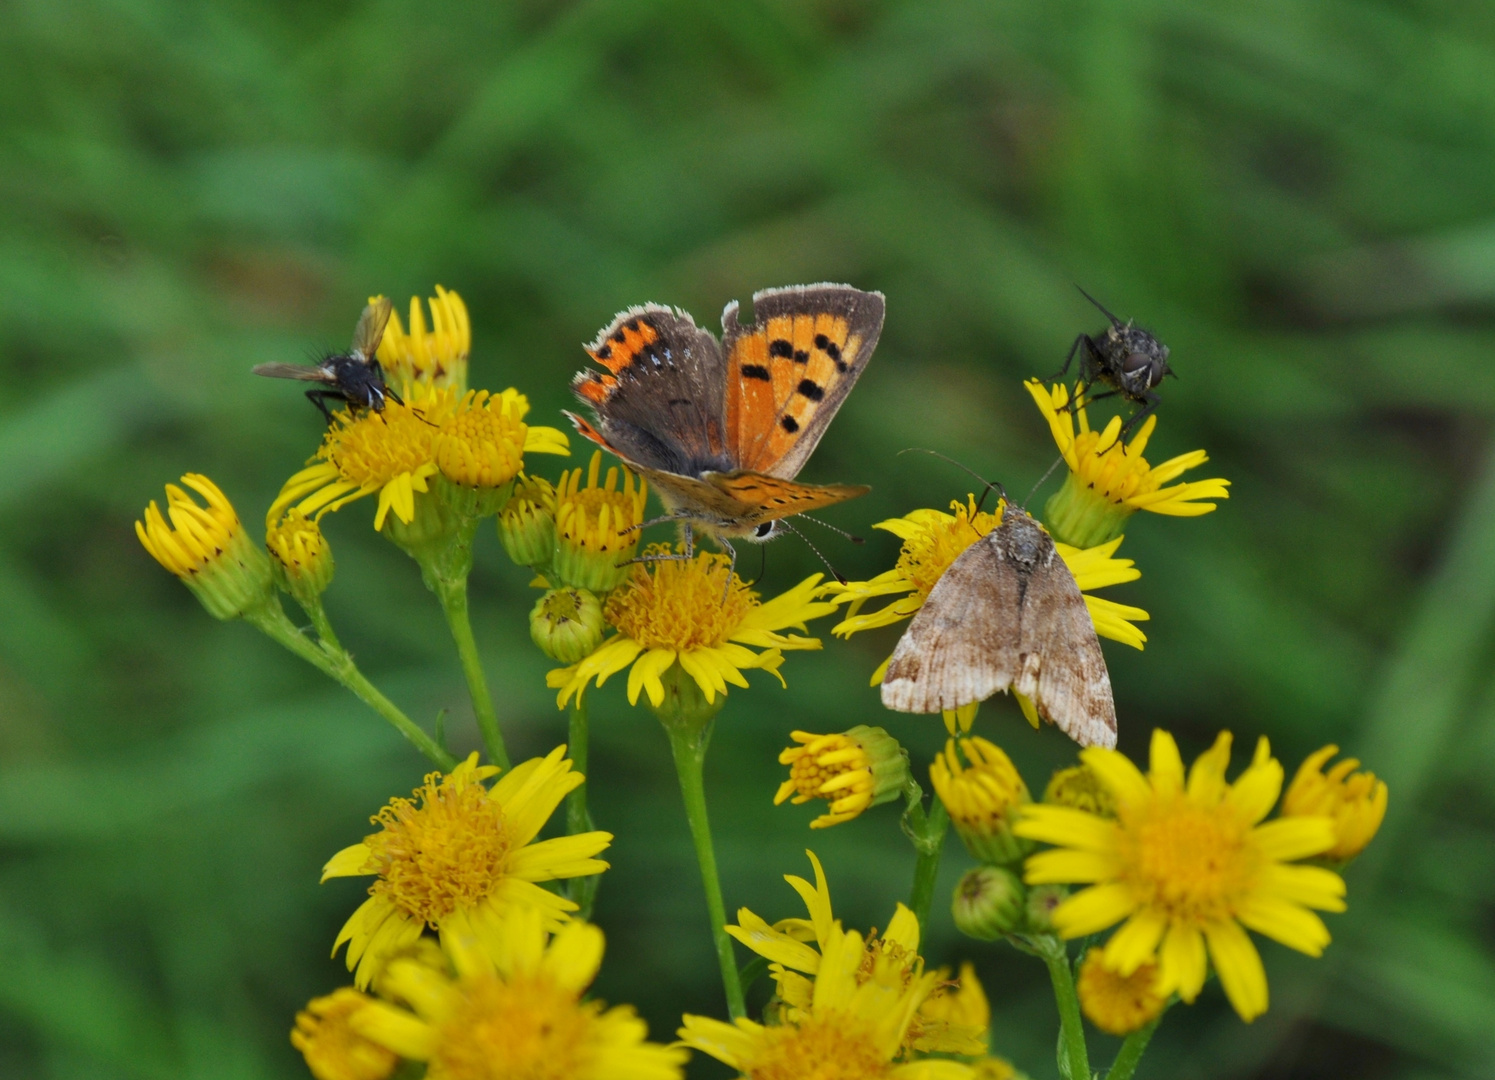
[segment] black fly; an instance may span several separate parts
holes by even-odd
[[[328,399],[346,402],[350,407],[371,409],[382,413],[387,398],[404,405],[402,399],[386,385],[376,354],[392,311],[392,302],[385,297],[365,307],[355,330],[349,353],[330,355],[314,366],[283,363],[268,363],[255,366],[252,373],[264,376],[322,383],[327,388],[307,390],[306,395],[331,423],[332,417],[326,403]]]
[[[1081,293],[1110,320],[1111,326],[1099,335],[1078,334],[1062,368],[1052,381],[1062,379],[1067,373],[1077,351],[1080,355],[1080,378],[1083,386],[1074,398],[1079,399],[1097,382],[1105,383],[1111,390],[1087,401],[1087,403],[1118,395],[1141,407],[1123,426],[1118,438],[1122,437],[1157,407],[1160,400],[1154,391],[1166,375],[1175,375],[1166,363],[1170,350],[1149,332],[1135,326],[1129,321],[1125,324],[1081,288]]]

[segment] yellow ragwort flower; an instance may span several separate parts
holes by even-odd
[[[411,799],[395,798],[372,819],[381,830],[336,854],[324,867],[322,879],[377,874],[368,898],[341,929],[332,952],[348,942],[347,964],[360,988],[367,987],[387,957],[416,940],[427,926],[438,931],[444,946],[455,936],[483,941],[499,933],[499,922],[515,909],[537,908],[550,926],[559,925],[578,905],[534,883],[597,874],[609,865],[593,857],[610,845],[612,834],[598,831],[533,841],[564,796],[583,782],[561,745],[546,756],[514,766],[489,789],[483,782],[501,772],[496,766],[478,766],[475,752],[446,775],[433,771]]]
[[[849,606],[844,619],[831,632],[844,638],[864,630],[894,624],[917,613],[942,574],[964,550],[1000,524],[1001,504],[997,513],[978,512],[973,495],[965,503],[951,502],[952,514],[930,509],[915,510],[905,516],[880,522],[873,527],[890,532],[904,541],[896,567],[868,581],[826,584],[824,593]],[[1106,544],[1083,550],[1056,541],[1056,548],[1077,581],[1098,634],[1140,649],[1147,638],[1133,623],[1150,618],[1145,611],[1088,594],[1092,590],[1136,580],[1141,576],[1131,560],[1113,557],[1122,540],[1118,537]],[[884,596],[899,597],[873,613],[860,613],[868,600]],[[880,684],[886,663],[873,674],[872,685]]]
[[[390,1050],[363,1037],[350,1026],[351,1018],[373,1003],[373,999],[350,987],[344,987],[329,995],[312,999],[304,1010],[298,1012],[290,1038],[293,1046],[303,1054],[309,1070],[317,1080],[387,1080],[399,1063],[398,1056]]]
[[[1168,733],[1156,729],[1152,737],[1150,771],[1145,775],[1120,752],[1091,747],[1080,755],[1116,800],[1115,820],[1066,806],[1028,805],[1016,833],[1061,847],[1030,856],[1026,865],[1026,882],[1089,884],[1053,910],[1053,925],[1065,939],[1089,935],[1126,919],[1101,952],[1108,969],[1125,976],[1151,961],[1159,965],[1158,993],[1193,1001],[1205,982],[1208,955],[1235,1010],[1248,1022],[1267,1010],[1269,989],[1261,959],[1246,930],[1254,930],[1309,955],[1319,956],[1331,937],[1322,920],[1309,909],[1344,911],[1344,881],[1336,874],[1320,867],[1291,863],[1326,852],[1335,842],[1334,822],[1329,817],[1282,817],[1263,823],[1282,790],[1283,770],[1261,738],[1250,765],[1232,785],[1225,780],[1232,737],[1225,731],[1186,774],[1176,743]]]
[[[524,912],[500,922],[487,948],[476,948],[470,940],[454,940],[451,951],[458,978],[410,960],[393,960],[379,985],[384,995],[408,1004],[408,1009],[377,1001],[355,1015],[355,1028],[366,1038],[410,1060],[426,1062],[426,1080],[682,1080],[687,1053],[680,1048],[647,1042],[647,1027],[630,1006],[613,1006],[582,998],[600,969],[604,948],[603,932],[588,923],[568,922],[550,941],[536,912]]]
[[[517,565],[538,568],[548,567],[554,555],[555,541],[555,490],[548,480],[520,472],[510,497],[498,515],[497,524],[498,534],[506,552]]]
[[[202,497],[206,505],[201,505],[179,486],[166,484],[167,510],[164,516],[154,499],[148,504],[143,521],[135,521],[136,535],[143,546],[161,565],[181,579],[214,617],[227,620],[272,597],[270,560],[249,538],[228,498],[207,476],[189,473],[182,477],[182,483]]]
[[[1069,410],[1070,392],[1063,384],[1047,388],[1037,379],[1024,384],[1044,416],[1068,469],[1065,484],[1045,505],[1044,520],[1055,538],[1080,547],[1093,547],[1121,536],[1127,519],[1138,510],[1173,516],[1200,516],[1216,509],[1216,504],[1204,500],[1228,498],[1230,481],[1218,478],[1164,486],[1209,459],[1204,449],[1180,455],[1153,468],[1142,455],[1156,426],[1157,415],[1149,416],[1128,444],[1119,441],[1123,420],[1117,415],[1099,432],[1090,429],[1085,405]]]
[[[1030,801],[1029,791],[1009,757],[997,746],[982,737],[960,739],[959,748],[969,765],[963,766],[956,752],[956,741],[949,738],[943,753],[937,756],[930,768],[931,783],[971,855],[982,862],[1000,864],[1016,862],[1033,846],[1013,834],[1013,826],[1019,819],[1021,808]]]
[[[779,764],[790,765],[790,777],[781,784],[773,800],[778,806],[791,797],[797,806],[818,797],[830,803],[829,811],[813,821],[810,828],[824,828],[854,819],[869,807],[898,799],[909,777],[907,757],[901,746],[881,728],[859,725],[843,733],[822,736],[794,730],[790,737],[801,745],[788,747],[779,754]]]
[[[861,976],[868,953],[862,936],[835,923],[828,927],[817,957],[817,971],[805,1006],[788,1011],[782,1023],[767,1027],[744,1018],[731,1024],[705,1017],[686,1014],[678,1034],[683,1044],[709,1054],[753,1080],[790,1080],[812,1077],[828,1080],[969,1080],[975,1075],[971,1067],[952,1060],[906,1060],[909,1029],[920,1008],[934,992],[942,978],[937,971],[913,975],[901,984]]]
[[[429,332],[418,297],[411,297],[409,312],[410,330],[406,332],[397,312],[392,312],[376,355],[387,380],[403,392],[415,382],[441,388],[454,388],[459,395],[466,390],[471,337],[471,328],[467,309],[459,294],[436,285],[437,296],[429,299],[431,326]],[[369,303],[375,303],[383,297],[372,297]]]
[[[277,519],[267,520],[266,546],[274,560],[273,564],[278,582],[303,605],[313,602],[330,585],[334,572],[334,563],[329,544],[316,522],[293,507]]]
[[[554,427],[532,426],[523,423],[530,406],[527,398],[511,387],[494,396],[485,390],[468,390],[454,406],[435,435],[433,451],[437,466],[446,478],[456,484],[471,488],[494,489],[506,484],[519,473],[526,453],[569,454],[569,443],[564,433]]]
[[[794,1022],[813,1010],[815,983],[823,970],[825,955],[842,927],[834,917],[827,882],[819,859],[808,850],[816,880],[814,885],[793,874],[784,878],[805,902],[809,919],[788,918],[771,925],[745,907],[738,910],[738,925],[725,928],[737,940],[770,961],[769,969],[786,1009],[783,1016]],[[985,996],[972,970],[963,992],[969,996],[951,1002],[946,996],[963,993],[960,986],[948,984],[948,971],[942,968],[932,989],[914,1006],[919,1014],[905,1021],[905,1050],[973,1055],[984,1053],[989,1016]],[[899,902],[884,934],[873,930],[863,942],[864,953],[853,974],[858,983],[873,983],[900,992],[925,977],[923,960],[919,953],[920,933],[917,918]]]
[[[610,466],[601,485],[599,479],[602,456],[600,450],[594,453],[586,470],[586,484],[582,486],[582,468],[563,472],[555,488],[555,530],[554,571],[563,583],[599,592],[611,590],[629,578],[633,569],[629,564],[639,546],[648,486],[625,467]]]
[[[547,685],[559,689],[558,705],[562,708],[595,680],[597,685],[630,666],[627,689],[630,704],[636,704],[642,690],[656,708],[662,705],[666,694],[660,677],[676,663],[695,681],[708,703],[726,692],[727,684],[748,687],[742,671],[755,668],[770,671],[783,683],[779,670],[785,650],[821,649],[820,639],[779,632],[790,628],[806,631],[806,621],[834,612],[835,604],[815,600],[822,575],[813,575],[766,604],[734,574],[730,575],[730,561],[726,555],[700,552],[691,560],[668,559],[632,565],[630,579],[608,596],[604,618],[618,631],[580,663],[548,673]],[[650,545],[647,555],[668,555],[668,545]]]
[[[1388,787],[1371,772],[1354,772],[1361,765],[1357,759],[1348,758],[1335,764],[1325,775],[1323,765],[1338,752],[1338,746],[1330,744],[1310,755],[1300,766],[1283,799],[1282,817],[1326,816],[1334,820],[1336,837],[1335,844],[1324,853],[1324,858],[1334,862],[1343,862],[1353,858],[1363,850],[1378,831],[1387,809]]]
[[[1100,950],[1091,949],[1080,965],[1076,987],[1083,1014],[1101,1031],[1117,1036],[1125,1036],[1145,1026],[1160,1016],[1167,1002],[1167,996],[1157,993],[1157,966],[1152,963],[1144,963],[1128,975],[1124,976],[1106,967]]]

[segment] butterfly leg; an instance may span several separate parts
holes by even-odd
[[[692,528],[689,520],[684,520],[682,526],[684,551],[679,553],[636,556],[619,565],[657,561],[688,561],[694,557],[694,545]],[[644,524],[653,524],[666,521],[676,521],[683,520],[677,515],[669,515]]]

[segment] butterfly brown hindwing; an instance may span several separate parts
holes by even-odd
[[[760,291],[753,296],[754,322],[746,327],[739,324],[737,303],[729,304],[723,314],[724,344],[728,358],[724,416],[728,450],[735,467],[791,480],[802,468],[866,364],[880,335],[885,309],[883,294],[857,290],[845,285],[819,284]]]
[[[898,711],[927,713],[953,709],[1010,689],[1026,695],[1041,714],[1082,745],[1114,746],[1117,738],[1114,703],[1104,657],[1082,594],[1048,534],[1025,511],[1007,506],[1000,526],[965,550],[941,576],[897,645],[882,682],[883,705]]]
[[[577,429],[633,466],[695,477],[707,469],[726,467],[723,408],[725,373],[720,345],[710,333],[698,327],[687,313],[651,303],[621,311],[585,350],[609,372],[582,371],[573,378],[573,391],[595,409],[599,421],[593,435],[579,425]]]
[[[741,470],[728,473],[706,473],[703,479],[735,502],[738,507],[737,513],[744,526],[754,526],[765,522],[815,510],[866,494],[871,488],[865,485],[810,485],[750,471]]]

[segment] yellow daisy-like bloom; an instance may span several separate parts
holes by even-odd
[[[437,432],[433,444],[434,457],[441,473],[454,483],[468,487],[490,489],[505,485],[519,473],[525,453],[569,454],[569,441],[557,428],[528,426],[523,422],[530,406],[525,396],[511,387],[495,396],[484,390],[466,392]]]
[[[964,550],[1000,524],[1001,505],[996,513],[978,512],[973,495],[965,503],[951,502],[952,514],[925,508],[874,525],[903,539],[903,546],[896,567],[868,581],[826,584],[824,593],[849,606],[843,620],[831,632],[844,638],[864,630],[894,624],[917,613],[942,574]],[[1135,580],[1141,577],[1132,560],[1113,557],[1122,540],[1118,537],[1106,544],[1083,550],[1056,541],[1056,548],[1077,581],[1098,634],[1140,649],[1147,638],[1133,623],[1150,618],[1144,610],[1090,595],[1089,591]],[[873,613],[860,613],[867,601],[884,596],[900,597]],[[880,684],[886,663],[873,674],[872,685]]]
[[[977,737],[959,740],[959,747],[970,766],[963,766],[956,752],[956,740],[948,739],[944,752],[937,756],[930,768],[931,782],[969,852],[980,861],[996,864],[1014,863],[1031,849],[1031,844],[1014,836],[1013,827],[1019,818],[1021,808],[1031,800],[1028,789],[1009,757],[998,746],[985,739]]]
[[[581,467],[563,473],[555,488],[555,532],[554,571],[563,583],[599,592],[611,590],[629,578],[633,569],[628,563],[638,551],[648,486],[625,467],[610,466],[601,485],[599,479],[602,457],[600,449],[594,453],[586,470],[586,482],[583,487]]]
[[[726,927],[727,932],[750,949],[771,961],[769,968],[791,1021],[813,1010],[814,982],[823,970],[824,956],[841,927],[834,917],[828,885],[821,863],[812,851],[807,851],[816,879],[814,885],[793,874],[784,879],[804,900],[810,919],[787,918],[771,925],[745,907],[738,910],[738,925]],[[905,1050],[973,1055],[985,1053],[989,1011],[986,1000],[972,970],[969,983],[953,986],[947,983],[948,970],[942,969],[905,1028]],[[919,953],[920,932],[916,916],[899,902],[884,934],[874,930],[864,941],[864,955],[854,974],[857,980],[903,990],[924,977],[924,965]],[[970,994],[961,1001],[944,1000],[951,994]]]
[[[766,1027],[744,1018],[732,1023],[686,1014],[678,1033],[683,1044],[711,1055],[752,1080],[967,1080],[974,1075],[970,1066],[951,1060],[898,1061],[906,1055],[909,1028],[919,1009],[937,987],[941,976],[934,972],[913,976],[903,986],[860,976],[868,952],[861,935],[834,924],[826,930],[807,1006],[790,1012],[780,1024]]]
[[[413,800],[396,797],[372,819],[380,831],[337,853],[324,867],[322,879],[377,874],[368,898],[341,929],[332,952],[348,942],[347,962],[359,989],[367,986],[386,958],[415,941],[428,926],[438,931],[444,946],[456,936],[483,941],[499,934],[499,922],[515,909],[536,908],[549,926],[559,926],[576,904],[534,883],[601,873],[609,864],[593,857],[610,845],[612,834],[598,831],[532,842],[561,800],[584,781],[560,746],[544,757],[518,764],[489,788],[482,782],[501,772],[496,766],[478,766],[476,751],[447,775],[431,772]]]
[[[532,911],[502,921],[488,948],[475,948],[469,941],[454,941],[452,952],[457,979],[411,960],[393,960],[379,984],[383,994],[409,1004],[409,1010],[379,1001],[355,1015],[354,1026],[367,1038],[410,1060],[425,1062],[428,1080],[682,1080],[686,1051],[647,1042],[647,1027],[631,1008],[581,1000],[600,968],[604,947],[603,932],[588,923],[570,922],[547,943],[541,920]]]
[[[204,506],[175,484],[166,484],[167,508],[165,516],[153,499],[144,513],[144,520],[134,523],[138,539],[152,557],[189,586],[213,617],[231,619],[271,597],[271,568],[268,558],[249,538],[230,501],[206,475],[188,473],[182,477],[182,483],[202,497]]]
[[[1129,975],[1123,976],[1106,968],[1099,950],[1089,950],[1081,964],[1076,987],[1083,1014],[1100,1030],[1116,1036],[1125,1036],[1143,1027],[1160,1016],[1168,1000],[1156,991],[1157,969],[1153,963],[1144,963]]]
[[[351,1018],[373,1003],[371,998],[350,987],[344,987],[329,995],[313,999],[296,1017],[289,1041],[303,1054],[310,1072],[318,1080],[386,1080],[394,1071],[399,1062],[398,1056],[388,1049],[363,1037],[350,1026]]]
[[[779,754],[779,763],[790,766],[790,777],[781,784],[773,800],[776,806],[793,796],[795,806],[819,797],[830,803],[829,811],[812,822],[810,828],[824,828],[854,819],[869,807],[898,799],[909,777],[907,758],[901,746],[881,728],[860,725],[841,734],[820,735],[794,730],[790,737],[801,745],[788,747]]]
[[[402,390],[417,382],[441,388],[453,388],[460,394],[466,389],[471,338],[471,328],[466,306],[458,294],[436,285],[437,296],[430,299],[431,329],[427,331],[426,320],[418,297],[411,297],[409,312],[410,330],[406,332],[397,312],[392,312],[376,355],[387,380]],[[372,297],[369,303],[375,303],[383,297]]]
[[[291,508],[280,518],[267,521],[266,546],[275,561],[277,577],[298,600],[312,600],[326,590],[334,575],[334,562],[328,544],[318,525],[295,508]]]
[[[789,628],[805,631],[807,621],[832,613],[836,605],[815,600],[822,574],[813,575],[766,604],[730,570],[730,561],[725,555],[702,552],[689,560],[663,560],[632,565],[630,579],[610,594],[605,607],[605,620],[618,631],[580,663],[548,673],[547,685],[559,689],[558,704],[561,708],[594,681],[599,687],[610,676],[630,667],[627,689],[630,704],[636,704],[641,690],[657,708],[666,698],[661,676],[676,663],[696,682],[708,704],[729,685],[748,687],[742,670],[765,669],[778,677],[784,650],[820,649],[820,639],[780,633]],[[651,545],[646,554],[670,554],[669,545]]]
[[[1235,1010],[1248,1022],[1267,1010],[1268,988],[1262,961],[1246,930],[1252,929],[1309,955],[1319,956],[1331,937],[1322,920],[1309,909],[1344,911],[1344,881],[1322,867],[1289,864],[1328,851],[1337,839],[1329,817],[1284,817],[1262,824],[1280,794],[1284,771],[1261,738],[1251,764],[1232,785],[1225,781],[1232,737],[1225,731],[1186,773],[1174,739],[1159,729],[1152,737],[1150,771],[1145,777],[1122,753],[1091,747],[1080,756],[1109,790],[1116,804],[1116,820],[1066,806],[1028,805],[1016,833],[1062,847],[1029,857],[1024,878],[1029,884],[1082,883],[1090,885],[1060,904],[1051,917],[1063,938],[1084,937],[1126,919],[1101,952],[1108,969],[1127,976],[1155,958],[1159,968],[1158,993],[1193,1001],[1205,982],[1207,953]]]
[[[1347,861],[1363,851],[1380,827],[1386,811],[1388,796],[1387,785],[1370,772],[1355,772],[1361,763],[1351,757],[1337,763],[1325,774],[1321,769],[1338,751],[1338,746],[1330,744],[1313,753],[1303,762],[1285,794],[1281,813],[1284,817],[1325,816],[1332,818],[1335,824],[1336,838],[1334,845],[1323,854],[1326,859],[1337,862]]]
[[[1126,519],[1139,510],[1180,517],[1200,516],[1216,509],[1216,503],[1204,500],[1229,498],[1230,481],[1219,478],[1169,485],[1174,479],[1209,460],[1204,449],[1180,455],[1153,468],[1142,455],[1156,426],[1157,415],[1150,415],[1127,445],[1119,441],[1123,420],[1117,415],[1099,432],[1090,429],[1085,406],[1069,410],[1070,392],[1063,384],[1047,388],[1037,379],[1024,384],[1047,421],[1056,444],[1069,470],[1064,486],[1046,504],[1044,518],[1055,537],[1082,547],[1091,547],[1121,536]]]

